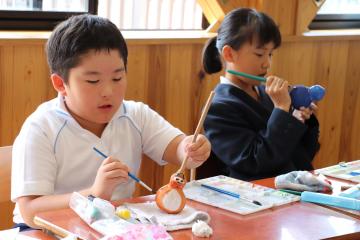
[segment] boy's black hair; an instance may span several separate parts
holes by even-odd
[[[270,17],[264,13],[248,8],[239,8],[234,10],[233,10],[226,15],[218,31],[217,37],[209,39],[203,50],[203,69],[209,74],[218,72],[222,70],[222,64],[220,52],[225,45],[231,46],[234,50],[238,50],[244,43],[249,42],[256,41],[256,42],[260,48],[262,46],[273,41],[275,49],[281,45],[281,35],[278,27]]]
[[[109,20],[95,15],[86,14],[82,15],[73,16],[57,25],[47,42],[46,46],[47,58],[51,73],[59,74],[67,84],[68,80],[69,69],[76,67],[79,64],[81,56],[91,50],[97,50],[95,51],[105,50],[109,51],[113,49],[118,50],[119,54],[123,61],[126,70],[128,51],[126,43],[119,29]]]

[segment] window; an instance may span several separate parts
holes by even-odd
[[[198,5],[196,0],[99,0],[98,15],[109,18],[113,22],[122,30],[189,30],[202,29],[202,21],[203,19],[201,7]]]
[[[56,24],[72,15],[87,13],[97,14],[97,0],[0,0],[0,29],[13,30],[51,30]]]
[[[0,29],[11,30],[52,30],[56,24],[72,15],[87,13],[98,14],[100,16],[108,18],[116,24],[122,30],[202,30],[202,24],[207,24],[204,20],[201,7],[197,4],[197,0],[0,0]]]
[[[317,15],[308,28],[313,29],[335,29],[356,28],[360,28],[360,0],[326,0],[320,9]]]

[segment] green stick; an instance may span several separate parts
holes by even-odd
[[[245,73],[232,70],[227,70],[227,72],[228,72],[235,75],[245,77],[250,79],[255,80],[262,82],[266,82],[266,78],[253,75]]]

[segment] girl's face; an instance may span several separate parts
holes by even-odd
[[[124,63],[117,50],[103,50],[99,51],[91,50],[81,58],[80,64],[69,71],[69,83],[64,85],[64,91],[61,93],[65,96],[65,100],[68,109],[81,126],[91,131],[92,128],[105,126],[111,119],[122,103],[124,97],[127,84],[126,73]]]
[[[241,72],[262,77],[266,75],[268,70],[271,66],[272,55],[274,48],[274,43],[272,42],[266,44],[262,46],[257,45],[256,41],[253,41],[253,43],[248,42],[243,45],[240,49],[236,50],[231,49],[232,55],[232,61],[227,63],[227,69],[230,69]],[[233,80],[241,80],[249,84],[254,85],[260,85],[260,82],[258,81],[245,78],[226,73],[226,77],[230,79],[236,78]]]

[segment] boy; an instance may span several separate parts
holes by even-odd
[[[67,207],[71,193],[77,191],[86,196],[91,195],[109,200],[131,197],[135,183],[128,178],[128,172],[138,173],[143,152],[160,164],[167,162],[180,164],[185,155],[189,156],[188,168],[195,168],[201,165],[210,155],[210,144],[204,136],[200,135],[195,143],[191,144],[191,136],[186,136],[143,103],[124,100],[126,85],[127,47],[124,39],[116,26],[106,19],[91,15],[82,15],[72,17],[57,26],[47,42],[47,54],[52,83],[58,94],[57,98],[42,104],[25,122],[13,145],[12,200],[16,202],[14,213],[14,222],[20,224],[24,223],[34,228],[33,217],[39,212]],[[110,156],[104,160],[94,151],[93,146]]]

